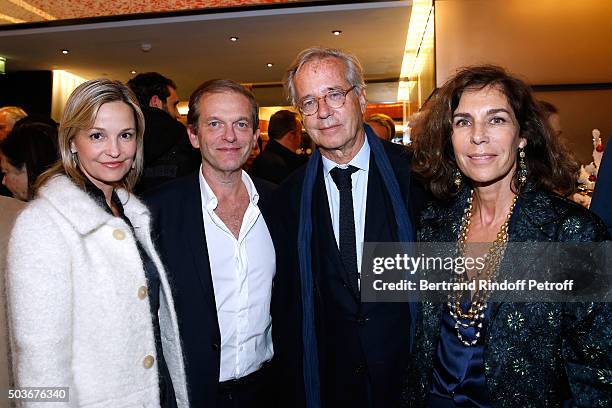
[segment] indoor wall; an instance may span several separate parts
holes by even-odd
[[[536,0],[437,0],[435,4],[436,10],[436,85],[441,86],[457,68],[468,65],[489,63],[503,66],[536,87],[543,85],[547,92],[537,92],[537,98],[549,101],[559,108],[565,136],[579,161],[588,164],[592,159],[591,129],[599,128],[605,143],[612,133],[612,32],[609,27],[612,16],[612,0]]]

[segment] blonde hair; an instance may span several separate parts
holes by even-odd
[[[40,176],[35,185],[35,191],[51,178],[59,174],[65,174],[77,184],[84,188],[87,178],[79,168],[78,159],[71,151],[71,142],[79,131],[89,129],[94,125],[96,117],[101,106],[107,103],[119,101],[127,104],[132,108],[136,122],[136,136],[137,146],[134,166],[121,181],[117,182],[115,187],[122,187],[131,192],[142,172],[144,163],[143,150],[144,118],[136,97],[130,89],[120,81],[105,79],[94,79],[86,82],[78,86],[69,97],[60,121],[58,139],[58,144],[60,159],[54,166]]]
[[[7,118],[11,123],[11,125],[13,125],[18,121],[23,118],[27,116],[27,113],[21,108],[17,106],[6,106],[4,107],[0,107],[0,113],[4,113],[8,117]]]

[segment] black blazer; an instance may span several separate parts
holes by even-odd
[[[612,234],[612,151],[612,143],[610,147],[603,156],[598,173],[596,185],[592,198],[590,209],[602,218],[606,225],[611,236]]]
[[[353,291],[344,269],[334,237],[321,165],[315,184],[313,198],[313,235],[312,248],[315,301],[315,316],[319,353],[322,406],[327,407],[349,406],[354,407],[393,407],[399,404],[401,385],[408,357],[410,316],[408,305],[396,303],[360,303],[358,294]],[[300,200],[305,169],[300,169],[276,190],[273,232],[277,257],[277,267],[272,298],[273,336],[281,406],[294,407],[304,406],[303,369],[302,309],[297,249],[297,240]],[[371,156],[368,179],[365,230],[365,242],[388,242],[397,240],[396,223],[388,193],[384,190],[381,176]],[[414,183],[410,173],[409,154],[404,147],[384,142],[384,146],[398,181],[404,201],[413,220],[428,197],[422,188]]]
[[[202,203],[199,182],[199,172],[167,183],[147,195],[144,199],[152,212],[153,231],[155,242],[167,272],[172,288],[183,348],[190,402],[192,407],[215,407],[220,367],[220,349],[221,339],[217,315],[211,271],[202,214]],[[273,185],[262,180],[252,179],[260,196],[259,206],[266,221],[270,227],[268,206]]]
[[[249,173],[254,176],[268,181],[272,183],[279,184],[284,180],[292,173],[308,161],[308,156],[296,154],[285,147],[273,139],[268,142],[265,149],[254,161]]]

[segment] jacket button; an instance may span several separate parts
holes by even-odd
[[[363,364],[359,364],[356,369],[355,371],[357,375],[360,375],[365,373],[365,365]]]
[[[153,365],[155,360],[153,356],[149,355],[146,355],[143,361],[143,365],[145,369],[150,369]]]
[[[122,240],[125,239],[125,233],[123,230],[119,229],[115,229],[112,234],[114,238],[118,240]]]
[[[138,290],[138,298],[142,300],[146,298],[148,293],[148,290],[146,286],[141,286]]]
[[[215,343],[213,343],[212,346],[213,350],[218,351],[220,348],[219,344]]]
[[[365,324],[368,319],[362,315],[358,315],[356,322],[361,326],[365,325]]]

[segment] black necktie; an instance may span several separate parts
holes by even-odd
[[[339,191],[340,200],[339,219],[339,248],[341,257],[348,276],[349,282],[355,291],[359,293],[355,228],[352,193],[352,182],[351,178],[352,174],[358,170],[355,166],[348,166],[348,168],[342,168],[336,167],[331,170],[330,174]]]

